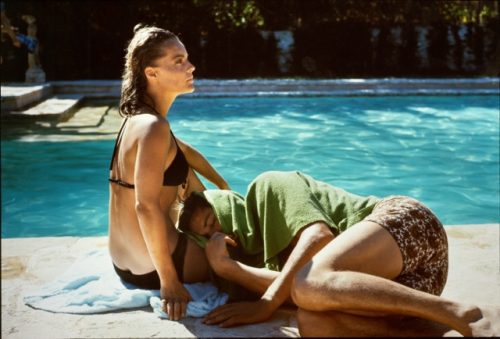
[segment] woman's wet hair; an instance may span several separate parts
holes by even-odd
[[[192,192],[187,199],[183,202],[182,207],[179,214],[178,225],[178,229],[183,232],[189,231],[190,227],[190,223],[193,215],[198,209],[203,208],[212,208],[212,207],[203,195],[202,193],[198,192]]]
[[[120,115],[125,116],[131,116],[137,113],[140,108],[146,106],[155,109],[144,100],[146,94],[147,82],[144,70],[147,66],[152,66],[154,61],[165,54],[164,44],[167,40],[178,38],[175,34],[167,30],[156,27],[139,24],[134,27],[134,36],[130,41],[126,50],[125,63],[122,79],[121,97],[120,101],[119,110]]]

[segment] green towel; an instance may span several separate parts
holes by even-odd
[[[245,202],[243,197],[235,192],[227,190],[206,190],[201,193],[212,206],[224,233],[232,236],[238,245],[237,247],[227,246],[228,252],[231,258],[247,265],[260,268],[264,267],[262,247],[262,239],[260,236],[259,230],[252,227],[247,227],[245,211]],[[259,298],[260,296],[230,281],[223,279],[210,270],[211,280],[217,287],[228,294],[231,300],[254,300]],[[204,248],[207,241],[205,237],[189,232],[187,234],[200,246]]]
[[[203,193],[208,202],[214,207],[214,211],[221,226],[224,233],[232,235],[237,241],[239,246],[243,248],[245,253],[249,255],[253,255],[262,253],[262,238],[259,227],[251,222],[247,223],[247,217],[246,213],[245,200],[241,195],[235,192],[227,190],[206,190]]]
[[[236,248],[228,245],[228,251],[232,258],[237,260],[239,259],[246,264],[256,267],[263,267],[262,239],[259,229],[253,226],[249,227],[247,226],[245,210],[245,201],[243,197],[236,192],[228,190],[206,190],[200,193],[195,191],[193,194],[201,194],[211,205],[224,233],[232,236],[238,245]],[[188,232],[188,235],[200,246],[204,248],[207,241],[205,237]]]
[[[232,253],[245,257],[246,263],[255,263],[251,266],[260,267],[264,266],[272,270],[281,270],[284,264],[279,258],[279,254],[289,246],[295,236],[302,228],[315,222],[322,221],[331,227],[334,233],[338,234],[370,214],[374,206],[380,200],[374,197],[362,197],[314,179],[308,175],[298,172],[266,172],[257,177],[248,187],[246,199],[237,193],[226,190],[209,190],[202,192],[212,206],[224,233],[233,235],[238,244],[238,250]]]
[[[379,199],[372,197],[362,197],[314,179],[308,175],[298,172],[266,172],[259,176],[249,185],[246,198],[247,218],[247,223],[253,227],[258,228],[263,235],[263,249],[265,266],[270,269],[281,270],[284,264],[279,258],[279,253],[286,249],[293,239],[302,228],[316,222],[322,221],[332,228],[333,233],[337,235],[349,227],[360,221],[370,213]]]

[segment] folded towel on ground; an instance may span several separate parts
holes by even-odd
[[[30,293],[24,297],[24,302],[31,307],[57,313],[73,313],[80,314],[101,313],[127,309],[140,308],[150,305],[158,316],[162,318],[167,318],[167,314],[162,311],[159,290],[147,290],[137,288],[133,285],[124,282],[115,274],[109,254],[106,250],[99,250],[90,252],[77,259],[73,265],[56,280],[48,283],[37,290]],[[185,284],[186,289],[190,292],[192,299],[187,306],[187,316],[196,317],[202,317],[227,301],[228,295],[220,292],[213,284],[208,283]]]

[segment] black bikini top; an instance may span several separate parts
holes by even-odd
[[[181,149],[180,148],[174,135],[171,130],[172,136],[176,144],[177,148],[176,156],[170,165],[165,171],[163,177],[163,186],[176,186],[181,185],[185,186],[189,168],[187,161]],[[110,171],[112,170],[118,147],[121,141],[122,136],[125,124],[127,120],[127,118],[122,125],[118,134],[115,144],[113,153],[110,164]],[[114,183],[126,188],[133,189],[135,188],[134,184],[131,184],[121,180],[122,179],[109,178],[110,183]]]

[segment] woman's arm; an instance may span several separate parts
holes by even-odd
[[[179,138],[177,141],[186,158],[186,159],[189,164],[193,169],[215,185],[220,189],[229,189],[229,185],[227,183],[224,179],[208,161],[200,152],[190,145],[181,141]]]
[[[160,196],[162,187],[164,166],[170,143],[171,138],[166,138],[169,134],[169,125],[163,121],[146,122],[143,134],[139,136],[134,176],[136,200],[136,210],[141,231],[153,263],[160,277],[161,287],[160,293],[166,304],[166,310],[171,319],[178,320],[185,314],[186,304],[190,297],[188,292],[180,282],[176,272],[172,258],[168,240],[176,230],[169,219],[164,216],[160,203]]]
[[[176,202],[178,203],[186,200],[193,191],[200,192],[207,190],[205,186],[198,177],[190,166],[188,173],[187,180],[187,185],[181,185],[177,187],[177,192],[179,200]],[[173,224],[177,224],[180,210],[178,204],[173,204],[169,212],[170,218]]]

